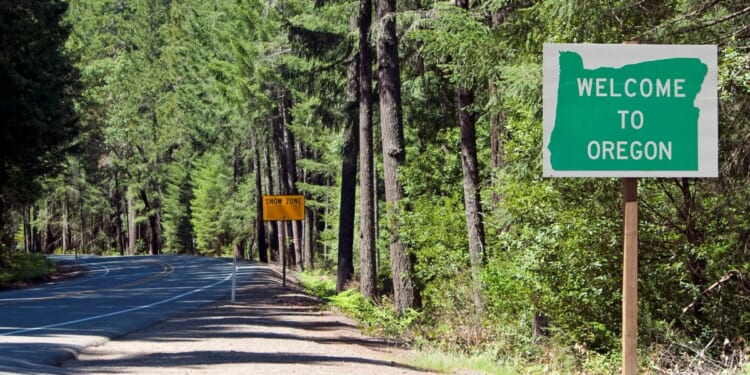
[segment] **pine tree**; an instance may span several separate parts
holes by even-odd
[[[393,278],[395,306],[400,314],[411,308],[421,307],[420,292],[415,282],[414,270],[415,254],[405,249],[400,233],[401,207],[404,194],[398,171],[405,160],[405,146],[404,142],[399,59],[396,27],[395,0],[376,0],[378,30],[377,41],[378,72],[381,128],[385,190],[390,237],[390,253]]]

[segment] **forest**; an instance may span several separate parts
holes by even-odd
[[[544,43],[611,43],[714,45],[718,48],[719,178],[644,178],[639,180],[639,233],[638,330],[641,370],[654,373],[713,373],[741,371],[750,360],[750,101],[750,8],[746,0],[356,0],[0,0],[0,267],[16,252],[116,255],[173,254],[239,257],[278,264],[284,258],[291,270],[334,277],[337,291],[357,294],[361,304],[385,310],[411,342],[469,353],[489,353],[496,361],[571,373],[609,373],[619,371],[623,248],[622,194],[618,178],[542,178],[542,47]],[[262,195],[305,195],[305,221],[262,220]]]

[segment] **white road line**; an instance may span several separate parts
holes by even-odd
[[[38,327],[22,329],[0,334],[0,336],[7,336],[25,333],[75,324],[98,319],[119,315],[152,307],[176,300],[185,296],[199,292],[224,282],[231,278],[232,274],[231,273],[225,277],[225,278],[214,283],[167,299],[146,305],[136,307],[123,310],[76,320]]]
[[[67,291],[59,291],[55,295],[39,297],[15,298],[10,298],[0,299],[0,302],[8,302],[27,301],[44,300],[53,299],[62,294],[63,295],[72,293]],[[98,267],[100,267],[105,270],[100,275],[90,278],[79,279],[65,284],[66,287],[75,284],[85,281],[89,281],[98,279],[105,276],[109,274],[110,270],[108,267],[96,265]],[[44,290],[44,287],[39,287],[32,289],[27,290],[32,291]],[[59,284],[63,282],[56,282],[44,284],[47,286]]]

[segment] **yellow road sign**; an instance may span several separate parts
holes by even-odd
[[[263,221],[305,220],[304,195],[263,195]]]

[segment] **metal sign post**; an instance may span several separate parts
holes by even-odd
[[[236,289],[237,266],[237,259],[236,252],[234,252],[233,255],[233,271],[232,278],[231,299],[231,303],[235,303]]]
[[[283,226],[284,221],[305,220],[305,199],[303,195],[264,195],[262,200],[263,204],[263,221],[280,221]],[[282,286],[286,286],[286,256],[284,250],[284,246],[280,246],[283,239],[282,231],[278,230],[279,240],[280,259],[282,264]]]

